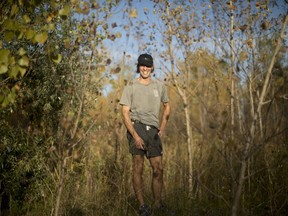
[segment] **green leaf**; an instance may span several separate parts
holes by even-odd
[[[68,4],[64,6],[64,8],[59,11],[59,15],[63,20],[67,19],[68,15],[69,15],[70,11],[71,10],[69,5]]]
[[[12,40],[15,36],[15,34],[11,31],[7,31],[5,32],[4,33],[4,39],[8,42],[12,41]]]
[[[7,65],[1,64],[0,67],[0,74],[3,74],[7,72],[8,70],[8,69]]]
[[[12,77],[16,78],[18,74],[19,70],[19,66],[18,65],[16,66],[11,67],[11,69],[9,71],[9,76]]]
[[[38,34],[35,36],[35,39],[38,43],[43,44],[47,41],[48,37],[48,33],[47,32],[43,32]]]
[[[6,107],[9,103],[9,101],[7,97],[5,97],[2,103],[2,107]]]
[[[23,18],[25,22],[26,24],[27,22],[27,24],[31,22],[31,21],[30,17],[26,14],[22,16],[24,17]]]
[[[15,23],[10,19],[6,19],[4,22],[4,28],[7,30],[14,30],[15,28]]]
[[[29,66],[29,58],[25,55],[20,59],[18,60],[18,64],[21,66],[27,66],[25,67]]]
[[[26,54],[26,52],[22,47],[18,50],[17,54],[18,52],[18,55],[22,56]]]
[[[18,68],[20,73],[22,77],[25,75],[27,69],[22,67],[20,67]]]
[[[18,6],[15,4],[14,4],[11,9],[10,14],[10,16],[13,16],[17,14],[19,10]]]
[[[10,50],[6,49],[1,49],[0,52],[0,63],[8,64],[9,60]]]
[[[57,55],[52,57],[52,61],[58,64],[60,63],[62,59],[62,55],[60,54]]]
[[[28,40],[32,39],[35,35],[35,31],[31,29],[28,29],[26,33],[26,37]]]

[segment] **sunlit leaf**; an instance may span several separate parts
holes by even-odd
[[[78,0],[70,0],[71,4],[74,5],[78,3]]]
[[[241,61],[247,60],[248,58],[248,53],[244,51],[243,50],[240,54],[239,59]]]
[[[24,16],[23,14],[23,18],[25,22],[26,23],[30,23],[31,21],[30,17],[29,16],[25,14]]]
[[[48,26],[48,30],[53,31],[55,30],[55,24],[54,23],[50,23]]]
[[[13,56],[12,55],[9,59],[9,65],[15,65],[16,63],[15,57]]]
[[[60,63],[62,59],[62,55],[60,54],[56,54],[58,55],[54,56],[51,58],[53,62],[54,62],[58,64]]]
[[[18,6],[15,4],[11,7],[10,16],[13,16],[17,14],[19,10]]]
[[[29,58],[25,55],[23,56],[22,57],[22,58],[18,60],[18,64],[21,66],[27,66],[25,67],[29,66]]]
[[[70,10],[71,10],[69,5],[68,4],[63,7],[65,8],[62,8],[59,12],[60,17],[65,20],[65,18],[66,20],[70,12]]]
[[[17,54],[21,56],[25,55],[26,54],[26,50],[25,52],[24,48],[21,47],[18,51]]]
[[[32,39],[35,35],[35,31],[31,29],[28,29],[26,33],[26,37],[28,40]]]
[[[0,63],[8,64],[10,52],[10,50],[6,49],[1,49],[0,52]]]
[[[115,34],[116,38],[121,38],[122,36],[123,35],[119,32],[118,32]]]
[[[48,37],[48,33],[47,32],[43,32],[38,34],[35,36],[35,39],[38,43],[43,44],[47,41]]]
[[[106,70],[107,69],[103,66],[99,66],[101,67],[98,67],[98,71],[101,73],[105,72]]]
[[[63,43],[64,41],[64,46],[66,49],[70,48],[70,42],[69,38],[68,38],[64,39]]]
[[[19,66],[17,65],[12,67],[11,68],[9,71],[9,76],[12,77],[16,78],[18,74],[19,70]]]
[[[4,64],[1,64],[0,67],[0,74],[2,74],[7,73],[8,69],[8,66]]]
[[[137,18],[138,14],[137,9],[131,9],[129,15],[131,18]]]
[[[46,16],[46,21],[47,23],[51,22],[54,17],[54,15],[50,13],[51,14],[48,14],[47,18]]]
[[[22,77],[25,75],[27,69],[22,67],[18,67],[18,69]]]

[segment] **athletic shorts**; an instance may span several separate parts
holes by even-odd
[[[163,152],[162,149],[162,145],[160,137],[158,134],[158,130],[156,127],[152,126],[146,125],[138,121],[132,121],[134,128],[139,136],[143,139],[145,145],[144,150],[136,148],[135,141],[131,134],[127,131],[127,136],[129,143],[129,152],[133,155],[144,155],[148,158],[159,156],[162,156]]]

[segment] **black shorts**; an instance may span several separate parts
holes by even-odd
[[[127,131],[127,136],[129,143],[129,152],[133,155],[144,155],[148,158],[159,156],[162,156],[163,152],[162,149],[162,145],[160,137],[158,134],[158,130],[156,127],[143,124],[137,121],[138,122],[133,122],[134,129],[135,129],[137,133],[143,140],[145,145],[144,150],[136,148],[135,141],[131,134]]]

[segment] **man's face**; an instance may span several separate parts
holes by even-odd
[[[153,66],[149,66],[141,65],[139,67],[140,74],[143,79],[145,79],[149,78],[153,69]]]

